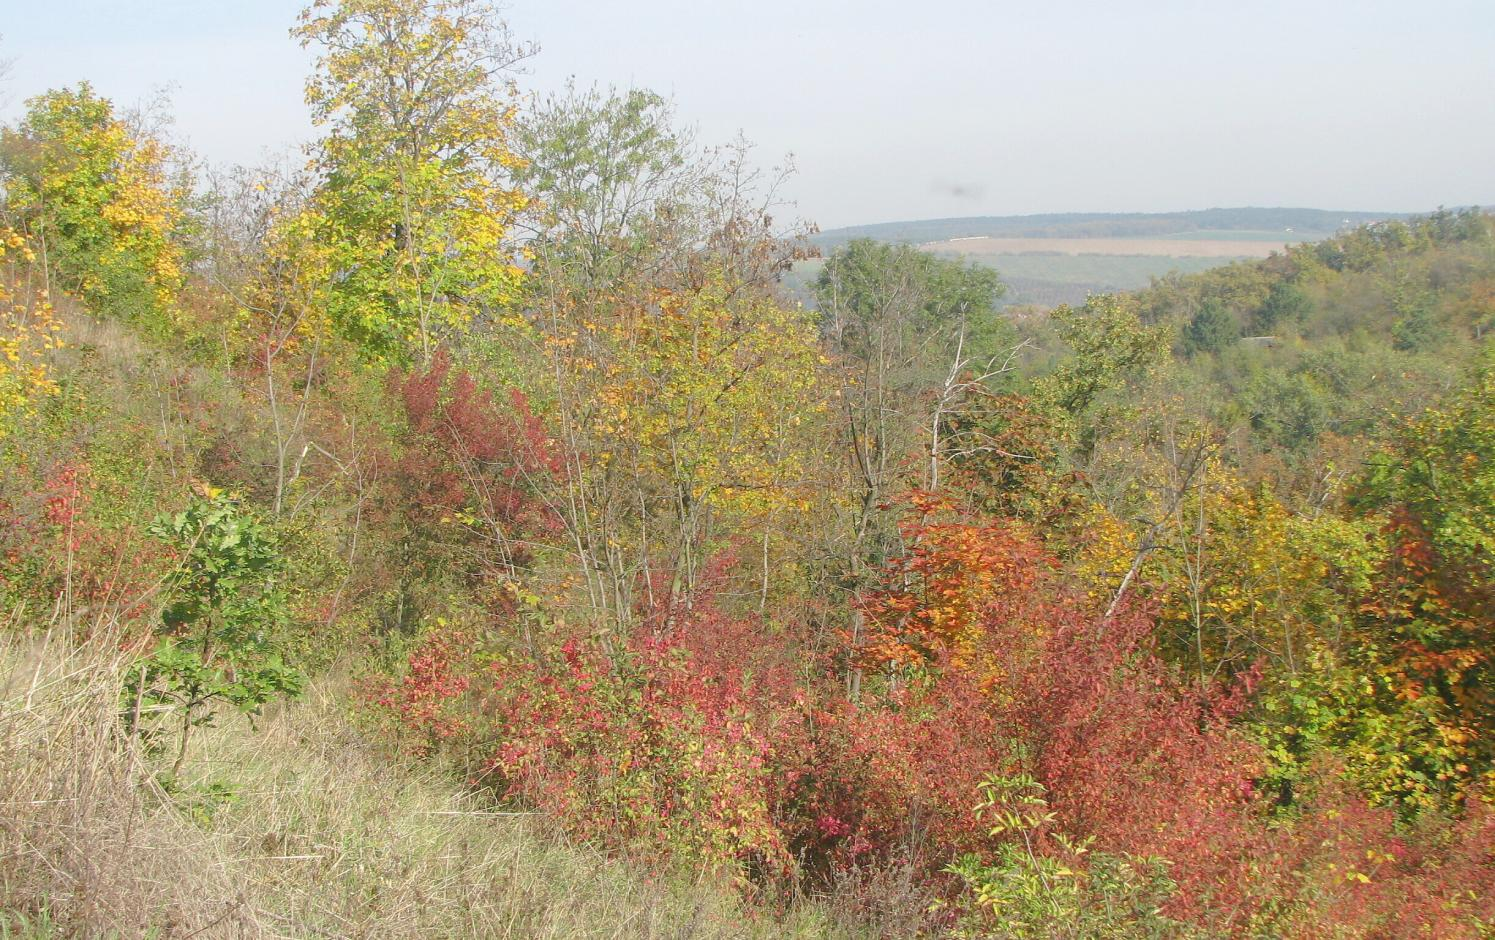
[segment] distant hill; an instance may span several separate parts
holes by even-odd
[[[1230,232],[1293,232],[1294,240],[1324,238],[1343,228],[1391,218],[1405,218],[1407,214],[1395,213],[1288,208],[1242,208],[1217,208],[1171,213],[1069,213],[899,221],[832,229],[821,232],[811,240],[824,249],[834,248],[858,237],[915,244],[973,237],[1082,238],[1161,238],[1188,233],[1208,233],[1218,238]]]

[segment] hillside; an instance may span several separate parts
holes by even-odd
[[[811,239],[824,249],[835,248],[857,237],[895,242],[922,243],[969,237],[1012,238],[1157,238],[1197,233],[1231,233],[1231,237],[1255,237],[1264,233],[1290,233],[1299,241],[1329,236],[1346,227],[1406,216],[1396,213],[1308,209],[1240,207],[1197,210],[1172,213],[1070,213],[1011,216],[955,218],[878,223],[823,230]]]
[[[828,230],[811,238],[822,251],[832,250],[858,238],[913,244],[944,257],[966,259],[997,270],[1008,287],[1003,304],[1048,307],[1083,303],[1090,294],[1145,288],[1155,279],[1175,273],[1195,273],[1235,261],[1262,258],[1289,245],[1325,238],[1346,227],[1402,217],[1396,214],[1306,209],[1235,208],[1152,214],[1066,214],[926,220],[886,223]]]
[[[1081,242],[1165,243],[1210,268],[1053,307],[1009,306],[1001,269],[903,242],[857,238],[824,252],[771,218],[774,180],[739,149],[699,145],[659,95],[593,88],[529,97],[511,70],[529,51],[481,0],[322,0],[292,28],[318,55],[306,92],[319,132],[306,161],[198,175],[197,157],[84,82],[38,94],[0,135],[0,938],[558,937],[1038,940],[1427,937],[1488,940],[1495,921],[1495,215],[1467,209],[1357,225],[1313,242],[1217,236],[1309,217],[1227,209],[1166,223],[1056,217],[1045,237],[1014,230],[965,237],[1072,251],[992,255],[1098,264]]]

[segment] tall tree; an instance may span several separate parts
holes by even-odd
[[[617,283],[682,261],[702,235],[700,213],[692,212],[711,167],[688,131],[675,124],[672,102],[652,92],[636,88],[621,92],[573,88],[541,99],[518,120],[513,145],[525,164],[516,171],[517,181],[538,200],[524,221],[533,231],[537,270],[545,279],[559,281],[579,290],[615,288]]]
[[[882,502],[902,470],[901,464],[927,440],[933,468],[939,444],[939,424],[969,365],[983,375],[994,357],[1010,349],[1004,325],[995,315],[994,305],[1004,289],[994,271],[934,257],[907,246],[857,240],[828,258],[813,289],[826,341],[846,366],[842,394],[849,456],[865,508],[857,528],[863,534],[874,507]],[[933,482],[934,470],[923,482]]]
[[[940,429],[954,400],[969,391],[967,369],[975,362],[977,375],[989,372],[992,358],[1011,347],[993,307],[1003,288],[994,271],[934,257],[908,246],[856,240],[827,259],[813,290],[827,344],[840,360],[842,380],[837,396],[842,414],[841,435],[851,483],[850,512],[842,556],[848,567],[843,574],[854,594],[868,586],[870,575],[896,547],[899,535],[887,510],[890,498],[910,486],[936,485],[941,451]],[[853,610],[853,646],[862,641],[862,612]],[[927,464],[928,476],[917,472]],[[859,673],[852,673],[853,690]]]
[[[646,91],[572,90],[541,100],[519,123],[513,140],[525,163],[515,176],[537,201],[522,221],[532,228],[530,300],[549,374],[535,377],[536,399],[552,402],[556,434],[565,455],[565,490],[554,499],[584,573],[588,616],[603,626],[629,625],[639,609],[666,610],[689,600],[706,558],[732,541],[757,541],[756,599],[765,607],[773,561],[787,535],[794,487],[802,487],[811,417],[819,414],[819,349],[809,314],[775,296],[778,276],[803,247],[795,229],[778,227],[771,214],[782,171],[752,169],[746,146],[703,148],[675,123],[669,101]]]
[[[319,241],[331,249],[329,311],[334,327],[378,357],[429,359],[441,338],[499,311],[515,297],[521,272],[505,240],[514,214],[524,205],[524,197],[499,181],[517,162],[507,141],[515,117],[513,84],[506,76],[532,50],[514,41],[492,6],[482,0],[316,0],[304,13],[293,35],[324,50],[305,92],[316,123],[329,129],[317,152],[324,179],[313,205]]]

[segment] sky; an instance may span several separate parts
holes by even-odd
[[[746,135],[765,167],[792,157],[797,171],[785,190],[799,217],[827,227],[904,219],[1059,212],[1165,211],[1243,205],[1416,212],[1444,205],[1495,205],[1495,0],[898,0],[512,0],[503,10],[516,36],[540,44],[520,85],[539,94],[576,82],[649,88],[675,98],[679,115],[708,143]],[[86,78],[123,107],[169,92],[176,136],[213,163],[257,163],[311,138],[301,87],[313,58],[286,36],[302,0],[0,0],[0,58],[13,60],[0,89],[0,119],[14,120],[31,94]]]

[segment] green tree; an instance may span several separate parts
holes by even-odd
[[[712,168],[696,147],[689,132],[677,127],[669,100],[640,88],[620,92],[572,89],[542,99],[518,120],[513,143],[524,164],[515,170],[515,181],[538,200],[528,220],[538,237],[532,247],[544,290],[563,285],[579,291],[615,289],[619,281],[635,281],[650,267],[666,266],[688,257],[705,234],[703,214],[695,210]]]
[[[834,350],[865,362],[890,354],[907,364],[902,371],[923,367],[936,373],[946,365],[946,357],[961,327],[978,354],[983,338],[1000,333],[1000,342],[1007,340],[994,306],[1005,290],[993,269],[940,258],[911,246],[856,239],[827,258],[813,290],[822,318],[822,327]]]
[[[1387,301],[1395,317],[1391,328],[1393,347],[1399,351],[1415,353],[1428,351],[1444,343],[1449,338],[1435,311],[1437,298],[1433,288],[1424,279],[1402,264],[1398,264],[1385,276],[1379,279]]]
[[[1062,305],[1050,315],[1056,331],[1071,352],[1053,371],[1035,382],[1037,397],[1045,404],[1073,416],[1081,414],[1104,392],[1143,374],[1163,361],[1167,354],[1163,327],[1146,327],[1140,322],[1133,300],[1116,295],[1092,295],[1080,309]]]
[[[1283,280],[1273,284],[1265,301],[1255,311],[1252,318],[1252,329],[1259,335],[1271,334],[1282,325],[1302,321],[1307,315],[1310,305],[1309,299],[1302,289],[1292,282]]]
[[[1185,328],[1183,334],[1184,349],[1187,355],[1208,354],[1218,354],[1236,342],[1241,332],[1234,318],[1217,300],[1209,299],[1203,303]]]
[[[1393,348],[1403,352],[1424,352],[1434,348],[1446,339],[1446,335],[1434,318],[1431,311],[1425,306],[1419,305],[1409,310],[1392,324]]]
[[[764,167],[753,157],[751,144],[740,138],[724,146],[702,147],[691,130],[678,126],[671,101],[647,90],[568,89],[540,99],[518,119],[512,143],[523,164],[514,170],[515,182],[536,199],[522,221],[536,236],[525,245],[533,261],[532,297],[542,306],[559,304],[593,319],[606,319],[608,306],[635,291],[660,288],[700,290],[722,275],[744,288],[770,291],[790,264],[806,255],[802,226],[776,224],[778,189],[793,169],[787,165]]]
[[[914,480],[900,480],[904,461],[927,443],[932,468],[926,486],[937,476],[941,429],[953,404],[952,393],[969,391],[967,377],[1000,372],[994,361],[1012,350],[1013,332],[994,307],[1004,290],[995,270],[936,257],[909,246],[857,239],[828,257],[813,289],[826,345],[840,358],[845,442],[860,505],[855,524],[858,545],[872,537],[870,526],[887,494]]]
[[[278,694],[299,694],[303,681],[300,673],[284,661],[281,650],[289,610],[277,583],[281,573],[281,555],[264,525],[235,500],[215,488],[204,486],[181,512],[159,517],[147,531],[171,548],[178,562],[168,578],[170,600],[162,614],[163,634],[154,652],[142,663],[137,687],[125,690],[133,726],[139,728],[143,705],[179,712],[178,752],[171,776],[179,774],[193,728],[213,722],[215,705],[223,702],[251,715]]]

